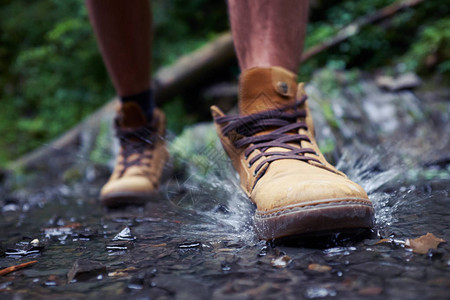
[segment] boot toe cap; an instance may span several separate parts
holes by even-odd
[[[293,206],[304,206],[304,207],[330,203],[349,202],[360,202],[370,205],[370,201],[366,193],[361,186],[344,177],[330,173],[328,174],[303,174],[288,172],[283,174],[279,174],[270,178],[265,176],[259,181],[253,190],[251,197],[256,203],[259,211],[268,211],[282,209]]]
[[[105,206],[119,206],[129,204],[145,204],[145,199],[155,194],[158,189],[148,178],[140,176],[128,176],[107,183],[102,189],[100,193],[100,198],[102,202]]]
[[[371,203],[365,191],[357,184],[339,175],[330,173],[326,175],[320,174],[309,175],[293,174],[271,177],[270,182],[261,180],[255,187],[251,196],[257,206],[255,217],[255,227],[259,237],[268,240],[288,236],[293,236],[310,232],[330,231],[354,228],[369,228],[373,226],[373,219],[374,211]]]

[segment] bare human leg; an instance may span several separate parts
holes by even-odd
[[[229,10],[231,26],[236,51],[241,71],[254,67],[264,67],[279,66],[296,73],[299,67],[307,23],[309,0],[303,0],[296,1],[290,0],[261,0],[257,1],[247,0],[229,0]]]
[[[109,74],[118,95],[122,97],[133,95],[142,92],[150,87],[151,43],[151,14],[149,0],[123,1],[86,0],[86,4],[88,9],[91,21],[98,40],[99,47]]]

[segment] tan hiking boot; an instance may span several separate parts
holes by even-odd
[[[116,134],[120,142],[120,152],[116,160],[116,164],[113,172],[109,180],[101,190],[100,197],[102,204],[108,207],[115,207],[129,204],[142,205],[150,198],[156,194],[159,186],[160,179],[164,165],[168,158],[168,154],[164,138],[165,134],[165,115],[161,110],[155,109],[152,122],[148,123],[146,118],[139,105],[133,102],[121,104],[115,122]]]
[[[221,142],[240,176],[241,186],[251,200],[256,204],[255,225],[259,237],[266,240],[306,233],[351,228],[368,228],[372,226],[374,210],[366,192],[357,184],[353,182],[327,162],[321,153],[315,141],[313,123],[302,84],[296,85],[296,75],[280,67],[253,68],[246,71],[241,75],[239,93],[239,116],[225,116],[215,105],[211,108]]]

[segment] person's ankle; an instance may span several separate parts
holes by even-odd
[[[262,67],[256,67],[245,70],[241,74],[239,82],[239,87],[238,106],[240,115],[248,115],[281,107],[289,103],[294,103],[297,89],[297,75],[281,67],[275,66],[266,68]]]
[[[153,112],[155,108],[155,103],[153,95],[153,92],[150,88],[146,90],[139,93],[127,96],[121,97],[120,96],[120,100],[122,103],[133,102],[137,103],[142,110],[148,122],[151,122],[153,117]]]

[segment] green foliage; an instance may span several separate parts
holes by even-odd
[[[195,122],[195,118],[192,116],[188,116],[185,111],[184,106],[183,98],[180,96],[176,96],[173,100],[163,105],[162,109],[166,113],[167,123],[167,127],[172,131],[176,133],[180,133],[183,129],[184,126],[192,124]]]
[[[333,61],[335,65],[339,63],[339,67],[351,69],[355,67],[365,70],[371,70],[388,65],[406,64],[407,68],[425,75],[435,71],[448,74],[448,69],[450,65],[448,61],[449,25],[450,19],[449,15],[450,9],[444,0],[436,0],[434,1],[425,1],[417,6],[399,13],[387,20],[379,23],[366,26],[356,35],[325,52],[320,54],[303,64],[299,75],[301,80],[307,81],[315,69],[325,66],[329,61]],[[394,2],[390,0],[366,0],[362,1],[340,0],[332,3],[325,1],[318,1],[312,9],[307,30],[307,37],[305,43],[306,48],[319,43],[334,35],[344,26],[354,21],[359,17],[372,13]],[[432,54],[436,60],[436,66],[428,68],[426,61]]]
[[[89,161],[99,165],[106,165],[110,162],[112,158],[111,144],[110,127],[109,129],[110,124],[109,122],[103,121],[100,125],[99,131],[93,148],[90,154]]]
[[[228,30],[227,8],[225,1],[198,0],[187,1],[181,0],[157,0],[152,2],[154,34],[153,65],[154,71],[160,67],[174,62],[180,55],[188,53],[198,48],[215,37],[219,33]]]
[[[1,26],[5,33],[1,37],[2,69],[0,80],[5,87],[1,92],[4,114],[0,122],[0,131],[3,137],[0,141],[0,162],[30,150],[53,138],[74,125],[113,95],[113,90],[108,80],[88,20],[83,0],[50,1],[32,2],[19,0],[10,2],[2,7],[0,14]]]
[[[450,74],[450,18],[437,20],[426,26],[424,26],[419,35],[418,39],[412,46],[402,59],[410,70],[423,70],[427,68],[427,63],[431,65],[435,65],[437,72]]]

